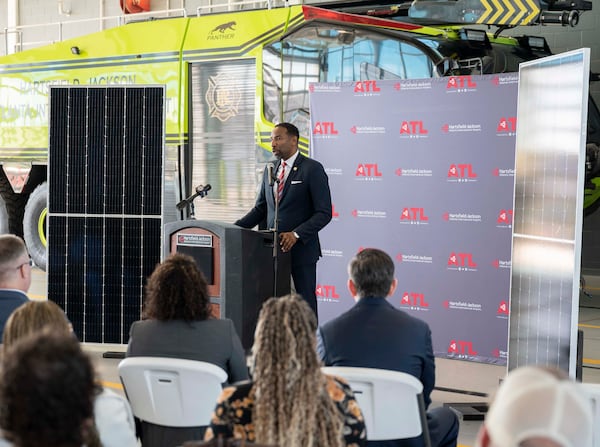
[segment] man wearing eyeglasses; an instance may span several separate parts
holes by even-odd
[[[14,235],[5,234],[0,236],[0,342],[1,342],[5,324],[12,311],[30,299],[26,294],[29,289],[31,282],[31,276],[32,262],[22,239]]]

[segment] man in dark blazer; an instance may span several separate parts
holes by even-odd
[[[399,371],[411,374],[422,382],[424,399],[426,408],[431,404],[430,395],[435,385],[435,368],[430,329],[427,323],[411,316],[391,305],[386,298],[394,293],[398,283],[394,276],[394,261],[384,252],[377,249],[365,249],[360,252],[350,261],[348,287],[356,303],[351,309],[318,329],[318,350],[321,358],[326,366],[345,366],[374,368]],[[457,416],[448,408],[439,407],[427,411],[428,426],[433,447],[453,447],[457,445],[458,430],[459,426]],[[418,438],[410,440],[380,441],[367,442],[369,446],[423,446],[422,441]]]
[[[265,220],[269,229],[275,228],[275,207],[278,200],[278,220],[279,242],[284,252],[291,251],[291,272],[296,292],[306,300],[317,315],[316,288],[316,264],[321,254],[321,250],[318,233],[332,219],[332,206],[328,178],[322,165],[315,160],[303,156],[298,150],[299,130],[291,123],[279,123],[274,127],[271,137],[272,153],[278,160],[271,170],[268,165],[264,172],[260,191],[254,207],[243,217],[234,223],[245,228],[252,228]]]
[[[5,324],[13,310],[29,300],[26,294],[31,284],[31,275],[32,263],[23,240],[15,235],[10,234],[0,235],[0,342],[1,342]]]

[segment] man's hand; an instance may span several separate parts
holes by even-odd
[[[298,239],[296,237],[293,232],[284,232],[280,234],[280,245],[282,249],[283,252],[288,252],[294,246]]]

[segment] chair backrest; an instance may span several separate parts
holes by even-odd
[[[593,412],[593,418],[594,422],[593,427],[593,447],[600,447],[600,384],[592,383],[581,383],[582,387],[584,391],[590,400]]]
[[[421,382],[412,375],[401,372],[371,368],[349,367],[323,367],[322,371],[326,374],[339,376],[346,379],[353,391],[363,414],[367,431],[367,437],[368,441],[413,438],[423,434],[425,445],[430,446],[429,435],[422,392],[423,386]]]
[[[207,362],[172,358],[152,357],[130,357],[121,361],[118,367],[119,375],[134,415],[144,421],[167,427],[195,427],[208,425],[218,397],[222,390],[222,383],[227,380],[227,374],[222,368]]]

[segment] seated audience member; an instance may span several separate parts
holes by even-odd
[[[244,351],[232,321],[228,319],[219,319],[212,317],[206,279],[192,257],[175,253],[158,266],[149,278],[146,288],[145,306],[143,310],[143,320],[134,322],[131,327],[127,353],[127,357],[142,356],[169,357],[208,362],[223,368],[227,373],[229,383],[248,379],[248,370]],[[143,421],[141,437],[144,446],[154,445],[162,447],[166,445],[178,445],[187,440],[202,438],[204,427],[188,428],[174,428],[158,426]]]
[[[63,334],[75,339],[71,325],[63,311],[54,301],[28,301],[13,312],[7,321],[3,337],[3,348],[5,355],[20,340],[44,330],[50,330],[54,333]],[[134,421],[130,406],[126,399],[107,388],[99,388],[99,392],[94,399],[94,421],[103,447],[132,447],[137,446]]]
[[[430,395],[434,387],[435,379],[435,367],[430,328],[425,322],[409,315],[390,304],[386,298],[394,293],[398,283],[394,276],[394,262],[387,253],[377,249],[365,249],[360,252],[350,261],[348,269],[349,273],[348,288],[357,303],[351,309],[322,326],[318,332],[318,353],[326,366],[366,367],[404,372],[413,375],[423,383],[423,394],[426,407],[431,403]],[[457,445],[459,425],[457,416],[449,408],[440,407],[427,410],[428,426],[433,447],[453,447]],[[423,439],[416,438],[408,440],[368,441],[367,446],[423,446]]]
[[[501,384],[479,431],[475,447],[591,447],[593,436],[593,418],[591,402],[582,389],[580,384],[570,380],[562,371],[532,366],[527,366],[512,370]]]
[[[98,391],[91,362],[82,351],[78,342],[74,337],[65,333],[55,332],[47,329],[22,339],[4,353],[3,368],[0,380],[0,425],[6,438],[17,447],[63,447],[100,446],[94,427],[93,400]]]
[[[327,447],[364,445],[366,437],[363,417],[351,389],[343,379],[322,374],[315,347],[316,316],[307,303],[298,295],[289,295],[281,298],[271,298],[264,303],[258,320],[252,352],[253,356],[252,382],[241,383],[234,387],[225,388],[219,399],[205,438],[210,439],[218,436],[239,438],[259,443],[291,447],[320,446]]]
[[[22,239],[14,235],[8,234],[0,235],[0,337],[1,339],[5,324],[12,311],[22,304],[29,300],[26,294],[31,284],[31,265],[29,256],[25,245]]]

